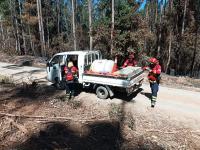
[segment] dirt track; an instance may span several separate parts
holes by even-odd
[[[148,84],[143,84],[141,93],[137,95],[134,99],[135,101],[134,105],[131,107],[134,107],[137,111],[137,109],[142,112],[150,111],[155,111],[158,113],[159,111],[163,113],[165,112],[166,115],[175,119],[184,121],[185,123],[189,123],[193,124],[194,128],[196,125],[200,130],[200,123],[199,124],[190,122],[190,120],[196,121],[200,122],[200,118],[196,116],[200,116],[200,97],[199,92],[190,91],[188,90],[171,88],[165,87],[161,85],[158,97],[158,101],[157,105],[155,109],[150,109],[150,102],[148,98],[149,97],[150,89]],[[29,80],[33,81],[35,80],[39,82],[44,82],[46,77],[46,70],[41,68],[23,66],[19,66],[11,64],[5,63],[0,63],[0,74],[12,77],[16,81],[20,82],[21,81],[25,81]],[[111,101],[113,102],[117,102],[121,103],[119,98],[115,98]]]
[[[122,95],[117,95],[115,98],[106,100],[100,100],[93,94],[82,92],[76,99],[87,99],[87,101],[84,101],[85,105],[98,107],[99,106],[102,110],[107,107],[112,103],[118,104],[123,107],[123,110],[133,112],[131,113],[142,117],[149,123],[146,127],[147,130],[151,130],[148,132],[164,132],[163,129],[168,133],[178,132],[183,129],[187,129],[194,133],[197,141],[197,147],[200,146],[198,142],[200,131],[200,94],[197,92],[187,90],[172,88],[165,87],[161,85],[158,97],[158,101],[155,108],[152,109],[150,106],[150,102],[148,97],[150,92],[149,84],[143,84],[141,91],[137,93],[130,98],[126,98]],[[20,67],[13,65],[5,63],[0,63],[0,75],[7,75],[14,77],[14,79],[21,80],[27,80],[27,75],[32,75],[32,79],[44,82],[46,74],[45,69],[38,68],[32,67]],[[138,124],[141,123],[139,119]],[[145,127],[143,124],[141,128]],[[168,126],[169,128],[165,127]]]

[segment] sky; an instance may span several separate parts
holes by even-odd
[[[140,10],[141,10],[145,7],[147,0],[135,0],[138,2],[143,1],[139,9]],[[167,2],[169,0],[158,0],[158,3],[162,2],[164,5],[165,1]],[[100,1],[98,0],[93,0],[94,3],[98,3]],[[64,1],[66,2],[67,0]]]
[[[141,10],[145,7],[147,0],[136,0],[137,2],[142,1],[143,1],[143,2],[140,7],[139,10]],[[168,0],[163,0],[158,0],[158,3],[162,2],[164,6],[165,1],[166,1],[166,4]]]

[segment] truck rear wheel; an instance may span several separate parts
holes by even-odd
[[[109,95],[108,90],[107,91],[106,87],[102,86],[99,86],[96,90],[97,97],[101,99],[107,99]]]

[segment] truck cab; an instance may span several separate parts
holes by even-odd
[[[47,64],[47,78],[50,82],[58,84],[62,84],[62,83],[64,76],[64,71],[63,69],[66,64],[71,60],[78,69],[78,82],[81,83],[83,82],[83,74],[85,70],[89,69],[90,66],[94,60],[101,59],[102,57],[100,51],[93,51],[85,50],[83,51],[71,51],[59,53],[55,54],[50,60]]]

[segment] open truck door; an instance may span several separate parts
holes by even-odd
[[[55,55],[47,64],[47,77],[48,81],[53,82],[53,83],[60,82],[62,80],[61,69],[61,65],[65,64],[64,63],[64,59],[63,55]]]

